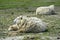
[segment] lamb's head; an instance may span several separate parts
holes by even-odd
[[[50,7],[54,7],[54,5],[50,5]]]
[[[20,16],[14,19],[14,24],[20,24],[21,20],[26,19],[27,19],[27,16]]]
[[[18,25],[14,24],[16,25],[11,25],[8,29],[8,31],[17,31],[19,29]]]
[[[54,5],[50,5],[49,8],[52,10],[54,10]]]
[[[13,22],[15,24],[19,24],[20,22],[20,20],[24,19],[22,18],[24,17],[20,16],[16,18],[15,18]]]

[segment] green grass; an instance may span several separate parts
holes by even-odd
[[[13,8],[15,8],[19,7],[17,8],[23,7],[24,8],[31,7],[35,7],[45,5],[51,5],[52,4],[56,5],[60,5],[60,1],[58,0],[0,0],[0,9]],[[50,1],[52,2],[49,2]]]

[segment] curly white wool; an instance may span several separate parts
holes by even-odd
[[[17,20],[17,21],[15,21],[17,25],[19,23],[20,26],[22,27],[21,24],[23,24],[21,23],[21,24],[19,22],[20,22],[25,19],[28,25],[29,24],[29,25],[26,26],[26,28],[30,25],[29,22],[32,22],[34,25],[36,25],[36,27],[34,27],[36,30],[33,31],[37,31],[37,32],[44,31],[47,29],[47,26],[46,23],[42,21],[42,20],[36,17],[19,16],[19,17],[17,17],[15,20]],[[31,29],[31,27],[33,27],[33,26],[30,27],[30,29],[28,28],[29,31]],[[22,19],[20,19],[22,17]],[[19,17],[20,17],[20,18]],[[18,22],[17,21],[18,21]],[[23,25],[24,26],[24,25]]]

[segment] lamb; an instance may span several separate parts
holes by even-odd
[[[41,14],[55,14],[54,7],[54,5],[49,5],[51,6],[39,7],[36,9],[36,15]]]
[[[32,33],[39,32],[46,31],[47,27],[46,23],[44,22],[40,19],[36,17],[25,17],[27,18],[21,17],[22,18],[18,21],[21,23],[17,24],[18,23],[15,24],[17,28],[17,31],[20,32],[34,32]],[[12,27],[9,27],[9,30],[13,29]],[[13,26],[13,25],[12,24],[12,26]],[[15,30],[13,30],[13,31],[14,31]]]

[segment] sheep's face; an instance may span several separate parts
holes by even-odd
[[[20,28],[16,25],[13,25],[9,27],[8,30],[11,31],[16,31]]]

